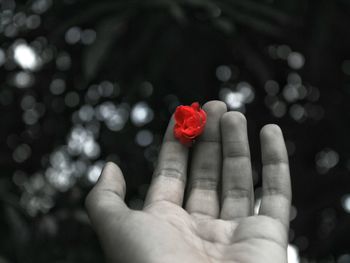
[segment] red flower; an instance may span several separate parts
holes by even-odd
[[[205,111],[201,109],[198,102],[194,102],[189,106],[183,106],[181,105],[177,107],[175,113],[175,118],[174,135],[183,145],[189,146],[193,143],[194,139],[198,136],[203,132],[207,117]]]

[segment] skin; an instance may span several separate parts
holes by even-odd
[[[262,171],[263,183],[262,200],[258,215],[253,215],[254,196],[246,120],[240,112],[227,112],[225,104],[219,101],[209,101],[202,107],[207,113],[207,123],[204,131],[193,147],[191,163],[188,158],[189,149],[178,142],[173,135],[174,120],[172,118],[165,134],[158,161],[142,211],[135,211],[128,208],[124,201],[126,187],[124,178],[118,166],[110,162],[106,164],[98,181],[87,197],[86,204],[90,219],[98,235],[109,262],[156,263],[171,263],[175,262],[190,263],[253,263],[266,262],[287,263],[287,251],[291,190],[287,151],[281,130],[277,125],[271,124],[265,126],[261,129],[260,136],[263,167]]]

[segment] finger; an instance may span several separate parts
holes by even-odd
[[[158,163],[153,175],[152,181],[145,201],[144,208],[155,202],[162,201],[170,202],[178,205],[182,205],[184,191],[186,180],[186,176],[188,152],[188,148],[180,143],[176,138],[175,140],[173,133],[174,121],[174,117],[172,116],[166,131],[158,159]]]
[[[289,222],[289,217],[291,201],[291,186],[287,151],[281,129],[276,125],[271,124],[263,127],[260,133],[263,169],[263,186],[262,199],[259,214],[269,216],[278,219],[288,228]]]
[[[106,217],[111,217],[115,220],[119,219],[128,213],[129,209],[126,205],[124,201],[126,189],[125,181],[121,171],[117,165],[109,161],[104,167],[98,181],[94,187],[90,192],[86,198],[85,203],[89,216],[94,226],[103,226],[106,219]]]
[[[247,132],[247,124],[245,116],[239,112],[226,112],[221,119],[221,127],[223,151],[223,164],[222,201],[222,205],[220,218],[230,220],[251,215],[253,211],[253,190],[252,173],[250,157],[250,153]]]
[[[221,163],[222,159],[220,125],[220,119],[223,113],[227,112],[226,105],[220,101],[210,101],[203,106],[204,111],[207,113],[207,122],[203,134],[201,135],[194,148],[190,176],[189,194],[185,209],[190,213],[194,215],[214,217],[214,218],[218,217],[219,209],[218,189],[221,171]]]

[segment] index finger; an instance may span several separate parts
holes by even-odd
[[[182,205],[183,198],[186,180],[187,163],[188,155],[188,148],[180,143],[174,136],[173,132],[174,122],[174,116],[172,116],[166,131],[158,159],[158,163],[154,172],[152,180],[145,202],[144,207],[146,207],[155,202],[164,201],[170,202],[178,205]]]

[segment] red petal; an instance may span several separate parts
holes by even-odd
[[[200,106],[198,102],[195,102],[191,104],[191,108],[195,109],[197,112],[200,108]]]
[[[191,107],[187,106],[178,106],[176,109],[174,116],[175,118],[176,123],[183,123],[185,119],[193,115],[193,109]]]
[[[201,109],[200,110],[198,113],[201,118],[201,120],[203,124],[204,125],[205,125],[207,117],[207,115],[205,111]]]
[[[205,124],[206,124],[207,116],[204,110],[201,109],[198,102],[194,102],[189,106],[181,106],[183,105],[177,107],[174,115],[176,122],[174,126],[174,137],[178,139],[181,143],[185,145],[190,146],[196,137],[200,135],[203,132]]]

